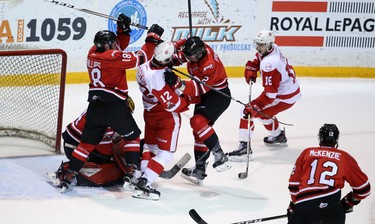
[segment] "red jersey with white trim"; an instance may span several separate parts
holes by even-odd
[[[128,87],[126,77],[126,69],[132,68],[136,66],[138,62],[138,56],[132,52],[124,52],[119,49],[126,49],[130,39],[130,36],[125,34],[117,34],[117,43],[121,44],[118,50],[107,50],[103,52],[96,52],[96,46],[92,46],[88,54],[87,61],[87,65],[90,81],[89,88],[89,101],[94,100],[99,100],[107,102],[112,101],[125,100],[128,92]]]
[[[197,79],[203,82],[217,90],[225,89],[228,85],[226,72],[224,66],[219,57],[212,49],[212,48],[205,43],[206,54],[200,61],[195,63],[189,62],[187,63],[187,67],[189,74],[193,76]],[[183,92],[188,95],[196,97],[209,91],[211,89],[193,80],[191,81],[185,81],[186,87]]]
[[[355,198],[359,199],[363,199],[370,195],[370,184],[365,173],[363,173],[356,161],[350,154],[340,149],[329,147],[312,147],[304,150],[297,159],[289,180],[289,189],[292,201],[296,204],[302,202],[312,200],[334,194],[342,189],[344,186],[345,181],[349,183],[353,191]]]
[[[266,95],[269,99],[265,101],[272,101],[276,100],[280,102],[291,104],[295,103],[301,97],[299,84],[296,78],[296,74],[293,67],[289,61],[282,53],[277,45],[273,43],[273,49],[270,53],[263,57],[258,53],[256,53],[256,56],[260,62],[259,69],[261,74],[262,80],[262,84],[264,88],[262,95]],[[264,102],[263,105],[269,104],[269,102]]]
[[[183,98],[179,96],[179,94],[168,85],[165,83],[164,74],[165,69],[155,69],[150,66],[151,61],[138,66],[137,75],[136,73],[137,82],[141,91],[143,95],[142,96],[144,107],[147,111],[156,111],[181,112],[188,110],[188,105],[187,101]]]
[[[83,130],[86,122],[86,111],[84,111],[76,120],[69,124],[66,128],[66,132],[72,139],[76,141],[76,145],[78,145],[81,139],[82,133]],[[112,149],[113,145],[112,140],[112,136],[114,135],[114,131],[110,128],[107,128],[107,129],[103,137],[103,138],[99,144],[95,146],[95,150],[102,154],[108,155],[112,155]]]

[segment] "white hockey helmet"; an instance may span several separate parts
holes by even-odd
[[[258,32],[254,38],[253,42],[254,48],[255,48],[259,51],[258,47],[261,45],[265,44],[268,52],[271,50],[272,50],[272,44],[273,44],[275,40],[275,36],[273,32],[272,31],[263,29],[259,32]]]
[[[158,64],[162,65],[166,65],[170,63],[171,62],[173,57],[172,57],[175,52],[175,48],[172,42],[169,42],[165,41],[160,43],[155,47],[154,51],[153,60],[155,60]]]

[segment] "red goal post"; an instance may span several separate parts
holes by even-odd
[[[5,46],[0,46],[0,136],[19,137],[40,141],[54,148],[56,153],[61,153],[61,137],[63,116],[65,85],[67,60],[67,56],[66,52],[60,49],[23,49],[28,47],[20,46],[13,47]]]

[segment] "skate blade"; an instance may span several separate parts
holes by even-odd
[[[182,173],[181,172],[181,177],[188,181],[197,185],[201,185],[203,182],[204,181],[197,178],[188,176]]]
[[[123,187],[125,191],[134,192],[135,190],[135,185],[129,182],[125,182],[123,186]]]
[[[61,183],[60,179],[56,177],[56,173],[47,172],[47,175],[51,181],[53,186],[57,187],[61,187]]]
[[[243,155],[239,156],[229,156],[228,159],[229,161],[234,162],[247,162],[247,156],[248,155]],[[248,159],[249,161],[253,161],[255,159],[251,156],[253,155],[249,155],[249,159]]]
[[[62,194],[72,191],[73,187],[71,187],[67,186],[69,187],[63,186],[61,190],[61,192]]]
[[[221,172],[231,169],[232,166],[231,165],[229,162],[226,162],[221,165],[214,167],[214,168],[217,172]]]
[[[286,143],[263,143],[267,146],[272,147],[288,147],[288,144]]]
[[[155,201],[160,199],[160,196],[158,194],[150,193],[146,193],[140,190],[135,190],[133,194],[132,195],[133,198],[135,198],[149,200],[153,200]]]

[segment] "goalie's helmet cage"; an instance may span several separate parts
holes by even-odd
[[[198,60],[203,56],[205,55],[205,47],[204,43],[200,38],[196,36],[192,36],[187,39],[184,45],[184,47],[183,51],[186,56],[195,56]]]
[[[105,45],[107,44],[110,46],[112,46],[113,42],[117,41],[116,40],[116,34],[113,32],[109,30],[103,30],[97,32],[94,39],[94,43],[97,48],[97,51],[102,52],[106,51],[105,50]]]
[[[272,49],[272,45],[275,41],[275,36],[273,32],[269,30],[265,30],[265,29],[257,33],[255,37],[254,38],[253,42],[254,48],[258,48],[256,47],[260,44],[266,44],[267,48],[268,52],[269,51]]]
[[[161,65],[166,65],[170,63],[172,61],[173,55],[175,52],[175,48],[172,42],[160,42],[155,48],[153,57],[156,62]]]
[[[318,136],[319,138],[319,145],[322,146],[335,147],[338,143],[339,135],[339,131],[336,125],[334,124],[325,124],[320,128]]]

